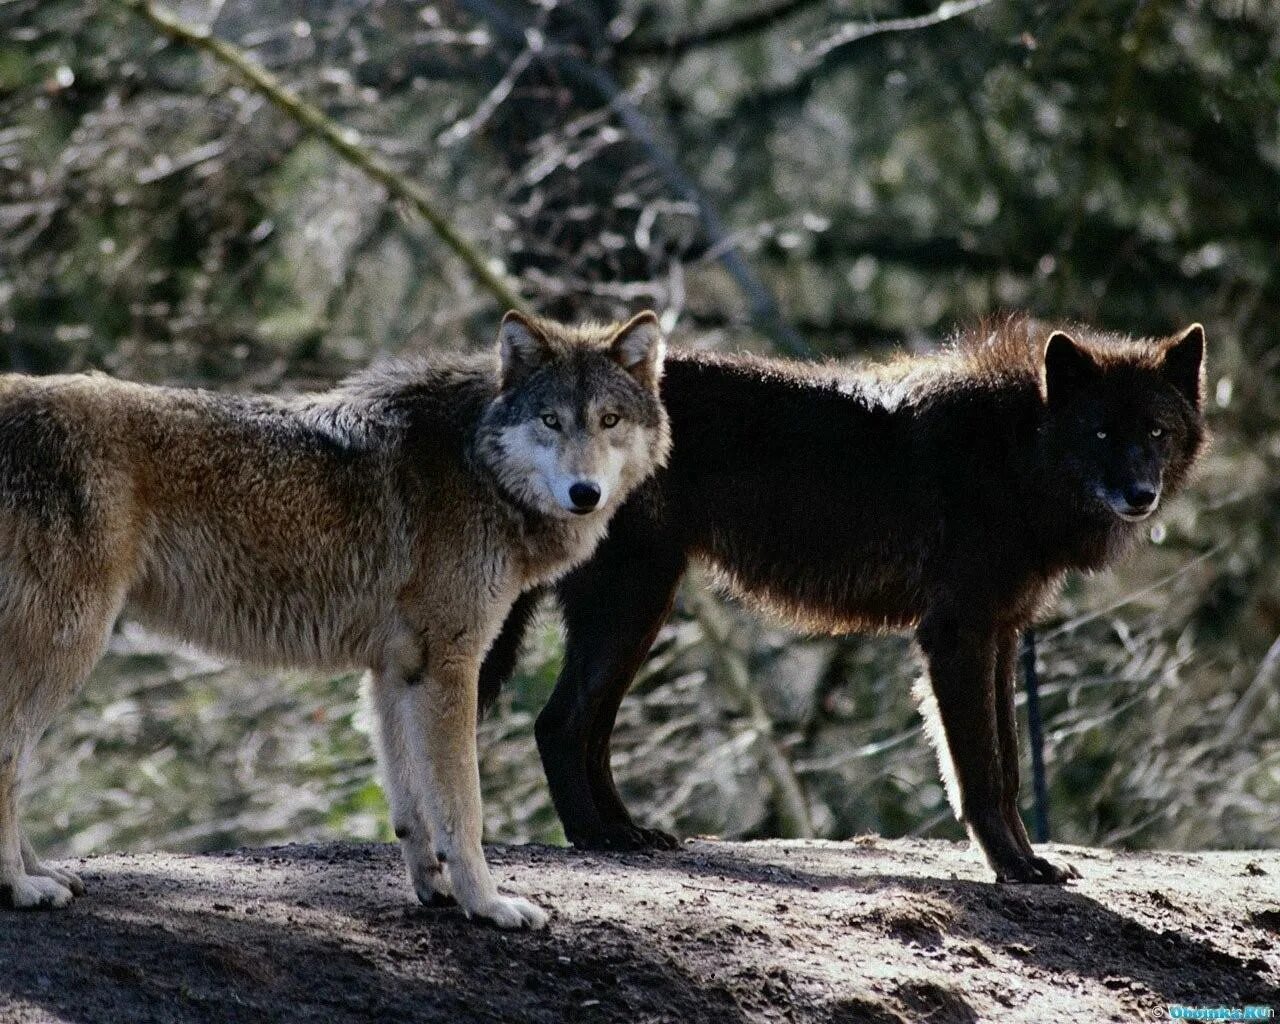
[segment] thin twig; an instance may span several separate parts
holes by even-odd
[[[489,92],[471,116],[457,121],[438,137],[440,144],[447,147],[456,145],[479,131],[511,94],[518,80],[530,66],[537,52],[529,46],[513,60],[500,80]]]
[[[768,28],[810,6],[814,6],[819,0],[784,0],[778,3],[744,15],[735,16],[678,34],[659,36],[629,37],[618,44],[618,51],[628,56],[679,56],[691,50],[730,41],[741,36],[758,32]]]
[[[850,47],[867,39],[887,34],[926,30],[953,20],[962,15],[990,4],[993,0],[948,0],[931,12],[920,16],[845,24],[824,38],[810,45],[788,78],[741,97],[729,113],[716,118],[707,128],[717,130],[726,125],[738,123],[742,118],[758,118],[772,107],[785,106],[802,101],[817,81],[827,74],[840,68]]]
[[[1224,733],[1228,736],[1237,736],[1243,729],[1246,722],[1255,714],[1256,706],[1267,696],[1275,693],[1280,685],[1280,636],[1278,636],[1264,656],[1252,681],[1226,719]]]
[[[1108,615],[1122,607],[1162,588],[1184,576],[1201,564],[1219,554],[1227,546],[1223,542],[1215,545],[1178,569],[1148,585],[1132,592],[1101,608],[1085,613],[1063,623],[1052,629],[1039,631],[1039,641],[1042,643],[1053,640],[1086,624]]]
[[[801,74],[812,71],[835,51],[853,43],[877,35],[920,30],[935,26],[990,4],[993,0],[947,0],[933,11],[923,15],[869,22],[847,23],[812,48],[801,66]]]

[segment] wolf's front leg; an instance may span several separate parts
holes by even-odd
[[[499,894],[483,855],[481,795],[476,743],[478,670],[479,659],[454,660],[441,658],[431,665],[423,680],[408,690],[414,718],[410,733],[424,786],[425,803],[438,858],[448,866],[454,898],[468,916],[488,920],[503,928],[543,928],[549,920],[546,912],[524,899]]]
[[[28,871],[24,856],[24,842],[18,817],[18,792],[25,747],[23,742],[10,736],[1,738],[0,753],[0,903],[18,909],[56,908],[68,905],[74,895],[68,879],[68,884],[42,873]]]
[[[449,871],[438,859],[425,804],[424,784],[417,766],[420,759],[415,753],[416,745],[411,732],[411,724],[415,718],[412,705],[416,699],[402,671],[384,670],[372,673],[369,682],[369,694],[374,711],[376,747],[395,834],[400,842],[410,882],[421,902],[427,906],[453,902]]]
[[[1016,691],[1016,672],[1019,635],[1014,629],[1003,629],[996,637],[996,661],[994,673],[998,747],[1000,752],[1002,779],[1001,812],[1017,844],[1045,880],[1055,882],[1081,877],[1072,865],[1057,866],[1035,853],[1018,808],[1018,800],[1020,785],[1018,734],[1015,699]]]

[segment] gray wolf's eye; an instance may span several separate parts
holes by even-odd
[[[1096,437],[1100,440],[1105,440],[1108,435],[1106,431],[1100,430],[1096,432]]]
[[[601,424],[605,429],[609,429],[617,425],[620,420],[620,416],[614,413],[608,413],[601,417]]]
[[[558,431],[561,429],[561,424],[557,416],[552,413],[543,413],[540,418],[544,425],[553,430]]]
[[[1164,432],[1162,427],[1155,427],[1150,430],[1150,436],[1153,438],[1158,438],[1162,436]]]

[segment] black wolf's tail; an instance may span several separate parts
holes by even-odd
[[[479,674],[479,706],[481,715],[496,701],[502,686],[513,674],[521,646],[531,619],[544,592],[540,587],[523,593],[514,603],[498,635],[486,655]]]

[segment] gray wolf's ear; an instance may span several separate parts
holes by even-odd
[[[661,376],[665,352],[665,342],[657,316],[651,311],[645,311],[635,316],[621,327],[613,337],[610,347],[610,355],[643,386],[656,389]]]
[[[535,323],[516,310],[505,313],[499,332],[499,345],[502,389],[507,390],[517,385],[553,358],[553,353],[545,335]]]
[[[1042,389],[1045,399],[1052,404],[1063,400],[1082,387],[1097,380],[1101,374],[1101,368],[1091,355],[1069,335],[1062,331],[1054,331],[1047,341],[1044,352]]]
[[[1196,410],[1201,409],[1203,401],[1205,337],[1203,325],[1194,323],[1174,339],[1165,350],[1161,363],[1161,372],[1178,390]]]

